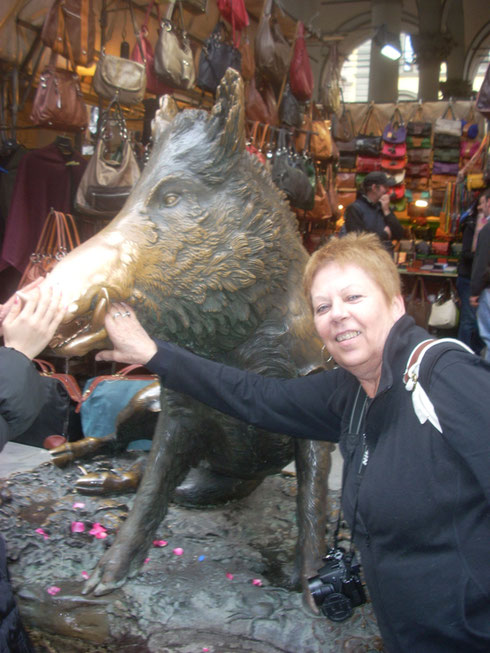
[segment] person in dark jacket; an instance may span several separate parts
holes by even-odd
[[[346,232],[368,232],[377,234],[387,250],[393,254],[392,240],[401,240],[404,235],[404,229],[390,209],[390,202],[389,189],[395,185],[395,180],[382,172],[372,172],[367,174],[363,181],[363,193],[358,196],[356,200],[346,208],[344,223]]]
[[[45,400],[45,395],[40,375],[30,360],[44,349],[51,339],[64,313],[60,293],[47,286],[42,287],[36,282],[22,292],[15,295],[3,305],[0,305],[0,333],[3,337],[5,346],[0,347],[0,451],[6,443],[24,432],[33,422],[43,407]],[[22,624],[9,578],[5,542],[0,535],[0,653],[32,653],[33,649],[26,632]]]
[[[484,342],[485,348],[482,354],[487,361],[490,361],[490,189],[486,189],[481,195],[479,205],[487,222],[480,232],[478,237],[470,285],[470,304],[477,309],[477,320],[480,336]]]
[[[351,529],[386,650],[390,653],[485,653],[490,652],[490,566],[487,561],[490,538],[490,476],[487,469],[490,452],[490,366],[459,341],[442,342],[426,350],[418,376],[415,365],[405,377],[409,359],[430,336],[405,313],[399,275],[393,260],[374,234],[348,234],[342,238],[334,238],[312,255],[305,270],[304,287],[311,304],[316,330],[338,365],[332,370],[294,379],[270,378],[206,360],[172,344],[150,338],[128,305],[116,303],[104,320],[115,349],[98,352],[97,359],[142,364],[159,375],[164,386],[186,394],[232,416],[265,429],[305,438],[338,442],[344,458],[343,513]]]
[[[480,353],[483,346],[482,340],[479,335],[476,317],[476,310],[470,303],[470,285],[472,269],[474,257],[474,239],[478,216],[477,200],[461,217],[462,247],[458,268],[458,275],[456,281],[456,286],[460,302],[460,314],[457,338],[472,348],[475,353]]]

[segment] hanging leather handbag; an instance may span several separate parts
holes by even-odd
[[[113,55],[106,54],[103,47],[99,61],[98,61],[93,79],[93,87],[95,92],[100,96],[110,100],[115,98],[123,104],[132,104],[141,102],[143,100],[146,87],[146,68],[144,64],[121,57]]]
[[[408,161],[414,163],[429,163],[431,158],[431,151],[427,149],[418,148],[416,149],[407,149],[407,155]]]
[[[279,108],[279,117],[280,123],[288,126],[297,128],[301,127],[302,121],[302,113],[298,101],[291,91],[289,83],[286,83]]]
[[[311,210],[314,203],[314,189],[306,172],[298,160],[294,161],[294,154],[287,145],[286,140],[286,131],[280,128],[278,137],[277,146],[272,166],[271,175],[274,182],[280,189],[284,191],[288,199],[294,207],[307,210]]]
[[[369,106],[362,120],[356,139],[356,150],[357,154],[372,156],[379,156],[382,139],[381,140],[382,129],[375,109],[375,105],[372,102]]]
[[[490,120],[490,63],[487,67],[483,81],[477,96],[475,107],[477,111],[483,115],[487,120]]]
[[[69,70],[56,68],[57,55],[52,51],[49,63],[40,76],[30,115],[30,119],[35,125],[65,131],[83,131],[88,126],[88,113],[81,89],[78,74]]]
[[[256,65],[259,72],[277,86],[280,86],[285,78],[288,70],[290,59],[290,47],[287,41],[284,37],[277,23],[272,16],[273,0],[266,0],[264,6],[262,15],[255,36],[255,55]]]
[[[232,27],[232,33],[233,43],[236,48],[240,48],[241,32],[249,26],[249,19],[244,0],[217,0],[218,9],[223,19],[227,21]]]
[[[382,138],[385,143],[391,143],[396,144],[405,143],[407,134],[407,132],[400,110],[396,107],[390,121],[383,130]]]
[[[241,74],[244,81],[249,81],[255,76],[255,60],[253,50],[248,35],[248,30],[246,30],[241,39],[239,50],[241,55]]]
[[[435,148],[433,152],[433,157],[435,161],[450,163],[459,163],[460,155],[460,150],[457,148]]]
[[[383,142],[381,152],[381,156],[387,158],[391,158],[400,159],[405,157],[407,152],[406,144],[405,142],[398,144]]]
[[[247,119],[255,122],[256,121],[263,124],[269,124],[272,117],[269,113],[267,106],[261,94],[257,88],[255,78],[252,78],[249,83],[245,87],[245,114]]]
[[[459,169],[459,163],[447,163],[436,161],[434,161],[432,168],[432,175],[446,175],[457,176]]]
[[[448,105],[441,117],[437,118],[434,124],[434,134],[444,134],[460,138],[462,134],[462,127],[461,120],[456,119],[453,107],[451,103],[448,103]]]
[[[405,184],[407,189],[418,191],[426,191],[429,187],[429,178],[425,177],[406,177]]]
[[[416,148],[431,149],[431,137],[413,136],[408,135],[406,142],[408,149]]]
[[[314,200],[314,205],[312,209],[305,212],[302,218],[308,220],[323,220],[333,218],[334,212],[331,205],[329,196],[321,180],[319,175],[317,175]]]
[[[463,159],[471,159],[478,150],[481,143],[481,141],[475,140],[462,140],[460,146],[460,157]]]
[[[422,277],[418,276],[415,280],[411,293],[405,298],[405,308],[408,315],[412,316],[418,326],[423,328],[427,328],[431,305],[428,298]]]
[[[323,75],[319,97],[324,108],[331,118],[341,113],[341,105],[342,107],[342,115],[345,111],[345,106],[341,86],[341,63],[337,43],[331,43],[329,46],[329,52]],[[354,130],[350,137],[344,140],[351,140],[354,136]],[[333,138],[337,140],[335,133]]]
[[[457,304],[457,295],[454,287],[450,279],[447,279],[445,286],[439,292],[437,296],[436,301],[432,304],[428,321],[430,327],[441,329],[450,329],[454,328],[458,325],[459,317],[459,310]]]
[[[233,44],[229,43],[224,40],[224,28],[223,23],[218,22],[210,36],[206,40],[200,53],[196,85],[204,91],[208,91],[214,94],[223,76],[228,68],[233,68],[239,72],[241,69],[241,56],[240,52]]]
[[[314,83],[312,70],[304,36],[304,26],[302,22],[298,21],[297,25],[295,42],[289,70],[289,77],[290,87],[293,94],[299,101],[304,102],[310,100],[313,94]]]
[[[389,174],[396,173],[394,172],[399,172],[405,168],[406,164],[405,159],[397,159],[381,158],[381,168]]]
[[[392,176],[394,180],[396,185],[399,185],[403,183],[405,179],[406,173],[405,169],[404,169],[399,172],[396,172],[392,174]]]
[[[456,135],[441,133],[434,134],[433,144],[434,148],[442,148],[455,149],[460,147],[460,137]]]
[[[395,200],[400,200],[404,197],[405,193],[405,186],[402,182],[402,184],[398,184],[394,186],[390,189],[390,194],[392,198],[393,196]]]
[[[356,173],[352,172],[338,172],[336,178],[336,185],[339,190],[351,190],[356,188]]]
[[[137,39],[131,53],[130,59],[146,66],[146,91],[159,96],[166,94],[171,94],[172,90],[171,88],[158,79],[155,69],[155,57],[153,47],[148,38],[148,25],[149,17],[154,5],[155,0],[151,0],[147,7],[144,21],[141,26],[140,30],[136,32]],[[159,5],[157,4],[157,13],[159,18]]]
[[[195,82],[195,72],[194,59],[185,28],[181,1],[177,0],[180,18],[180,33],[171,20],[176,2],[170,2],[166,17],[161,24],[161,30],[155,48],[155,70],[159,78],[166,84],[172,87],[186,90],[192,88]]]
[[[46,46],[67,59],[72,59],[75,64],[86,66],[91,64],[94,59],[96,30],[94,6],[93,0],[54,0],[46,16],[41,33],[41,40]]]
[[[356,162],[356,170],[360,173],[367,173],[381,170],[381,159],[376,157],[371,157],[360,155],[358,155]]]
[[[409,118],[407,124],[407,136],[425,138],[431,138],[432,134],[432,122],[425,119],[423,108],[423,104],[419,102],[412,114]]]
[[[112,217],[121,209],[140,175],[140,170],[129,141],[125,122],[121,107],[117,102],[113,102],[104,113],[102,120],[102,125],[95,152],[89,161],[77,191],[75,203],[78,210],[83,213]],[[106,138],[111,119],[115,121],[119,128],[122,151],[120,158],[113,159],[106,156]]]
[[[44,222],[35,250],[31,255],[29,262],[24,271],[18,286],[19,289],[37,278],[46,276],[64,256],[80,244],[79,232],[72,214],[66,214],[51,209]]]
[[[406,169],[406,174],[411,177],[428,177],[430,174],[430,167],[428,163],[416,163],[408,162]]]

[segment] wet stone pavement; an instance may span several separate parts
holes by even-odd
[[[169,512],[157,531],[156,540],[140,573],[119,589],[100,597],[81,594],[83,585],[130,509],[134,495],[128,494],[99,497],[81,495],[72,488],[81,471],[76,464],[60,470],[47,462],[32,471],[15,474],[1,484],[0,529],[7,542],[10,572],[23,618],[39,653],[252,653],[373,653],[383,649],[370,603],[355,609],[353,617],[340,624],[313,615],[303,607],[300,593],[289,590],[296,534],[295,515],[296,480],[283,474],[267,478],[248,498],[218,508],[190,509],[171,504]],[[89,472],[108,468],[115,462],[100,455],[82,467]],[[339,492],[331,492],[329,530],[333,530],[337,515]],[[129,452],[117,460],[118,467],[127,467],[135,459]]]

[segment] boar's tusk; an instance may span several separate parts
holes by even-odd
[[[106,288],[102,288],[99,292],[98,299],[92,316],[91,325],[94,330],[98,330],[104,326],[104,322],[105,316],[107,312],[109,304],[109,294]]]

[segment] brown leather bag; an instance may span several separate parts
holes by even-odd
[[[155,71],[162,81],[172,87],[182,89],[189,89],[194,86],[196,75],[193,55],[185,29],[181,1],[178,1],[181,28],[178,33],[171,19],[175,3],[170,2],[166,18],[162,21],[161,29],[155,49]]]
[[[116,97],[120,103],[127,104],[132,104],[141,102],[144,97],[146,86],[146,68],[144,64],[124,58],[113,55],[106,54],[102,51],[100,60],[98,61],[93,80],[93,87],[96,93],[100,96],[110,100]]]
[[[34,252],[30,255],[30,260],[19,283],[19,289],[37,278],[46,276],[65,255],[76,247],[80,245],[80,240],[74,217],[70,214],[65,214],[51,209],[45,220],[43,227]]]
[[[88,66],[94,60],[96,27],[93,0],[54,0],[46,16],[41,33],[41,40],[46,46],[67,59],[71,59],[78,65]]]
[[[255,78],[252,78],[245,87],[245,112],[247,119],[264,124],[277,124],[277,108],[274,113],[272,104],[267,102],[257,87]]]
[[[290,45],[284,37],[277,23],[272,16],[273,0],[266,0],[264,7],[263,13],[258,26],[255,38],[255,58],[257,68],[261,74],[275,84],[280,86],[283,82],[287,74],[290,60]]]
[[[106,110],[102,118],[102,126],[95,152],[88,163],[79,185],[76,196],[75,202],[77,209],[86,214],[112,217],[121,209],[140,175],[140,169],[128,139],[126,126],[121,108],[118,103],[114,102]],[[105,136],[110,120],[115,120],[119,127],[122,149],[122,155],[120,160],[113,160],[105,156],[106,143]]]
[[[88,124],[88,114],[81,90],[78,75],[70,70],[56,68],[57,53],[52,53],[49,63],[41,75],[34,99],[30,116],[30,120],[36,125],[64,131],[77,131],[84,130]]]
[[[242,77],[245,81],[249,81],[255,76],[255,61],[253,49],[248,36],[247,30],[243,33],[239,49],[241,56],[241,73]]]
[[[427,328],[431,305],[428,299],[423,280],[419,275],[415,281],[411,293],[405,299],[405,307],[407,314],[413,317],[417,325],[424,328]]]

